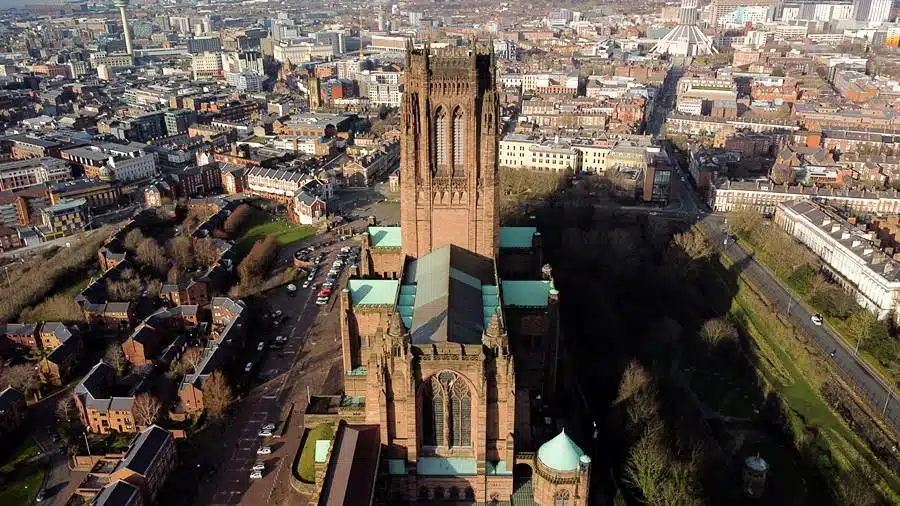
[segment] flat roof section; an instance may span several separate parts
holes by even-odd
[[[399,280],[373,280],[351,279],[347,285],[351,295],[351,301],[353,306],[366,305],[387,305],[394,306],[397,299],[397,292],[399,285]]]
[[[549,280],[501,280],[502,298],[503,307],[546,307],[548,304],[548,296],[552,287]]]
[[[401,227],[381,227],[371,226],[367,228],[371,241],[373,247],[380,248],[400,248],[402,244]]]
[[[537,227],[499,227],[499,246],[501,249],[506,248],[532,248],[534,237],[537,232]]]

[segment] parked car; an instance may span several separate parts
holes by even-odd
[[[263,351],[264,347],[265,347],[265,343],[261,341],[262,342],[259,342],[257,347],[257,351]]]
[[[287,340],[288,339],[284,336],[280,335],[275,338],[275,342],[278,343],[286,342]]]
[[[270,431],[275,429],[276,425],[273,423],[268,423],[264,425],[263,425],[261,429],[264,430],[268,430]]]
[[[824,321],[822,316],[818,313],[811,316],[811,320],[814,325],[821,326],[823,322]]]
[[[253,368],[253,364],[252,362],[248,362],[245,366],[245,372],[249,373],[252,369]]]
[[[250,473],[250,479],[261,479],[263,476],[261,471],[254,471]]]
[[[302,285],[302,288],[306,289],[307,288],[310,286],[311,282],[310,280],[306,280]]]
[[[316,301],[316,305],[323,305],[327,304],[329,299],[328,298],[319,297]]]
[[[273,434],[271,430],[261,430],[258,434],[259,437],[271,437]]]
[[[257,454],[260,455],[267,455],[272,453],[271,447],[267,446],[263,446],[259,448],[258,447]]]

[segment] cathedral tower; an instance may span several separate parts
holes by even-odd
[[[472,47],[455,47],[432,51],[427,42],[423,49],[407,48],[407,79],[401,107],[402,128],[401,145],[401,208],[402,252],[411,258],[418,258],[445,245],[455,245],[489,258],[495,258],[498,247],[499,208],[498,144],[498,121],[499,102],[495,87],[495,68],[492,48],[472,43]]]

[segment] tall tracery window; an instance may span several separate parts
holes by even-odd
[[[570,495],[568,490],[560,490],[555,494],[554,498],[555,506],[570,506]]]
[[[471,408],[472,402],[470,390],[465,381],[454,372],[445,371],[432,377],[425,389],[422,401],[423,431],[424,444],[432,446],[463,447],[471,446]]]
[[[453,122],[453,162],[454,166],[461,166],[464,164],[465,148],[465,122],[461,112],[458,108],[454,113]]]
[[[447,120],[443,109],[441,109],[436,113],[435,124],[435,143],[436,163],[438,167],[442,166],[447,164]]]

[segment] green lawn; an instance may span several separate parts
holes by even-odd
[[[304,225],[299,225],[279,217],[273,222],[271,216],[260,211],[256,211],[253,216],[253,223],[236,242],[237,251],[243,254],[249,251],[257,240],[261,240],[270,234],[275,234],[279,246],[284,246],[313,235],[316,231],[315,227]]]
[[[13,455],[0,466],[0,505],[6,506],[33,505],[35,497],[43,482],[45,470],[45,466],[43,461],[27,463],[30,459],[39,455],[39,449],[32,438],[27,438]]]
[[[303,481],[310,483],[315,482],[315,451],[316,441],[324,439],[332,439],[334,436],[334,425],[331,423],[323,423],[309,430],[306,440],[299,459],[298,460],[296,472]]]

